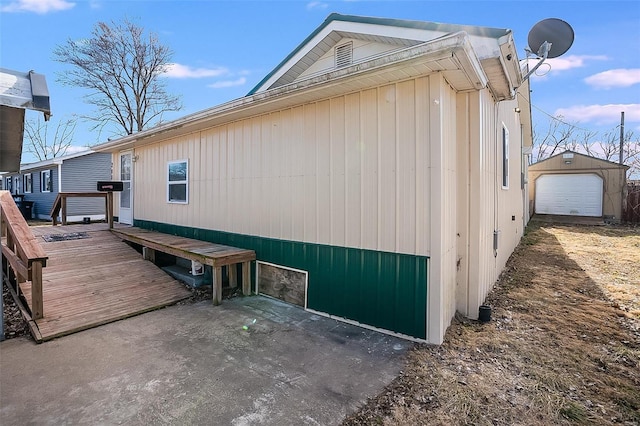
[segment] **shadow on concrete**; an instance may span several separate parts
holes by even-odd
[[[339,424],[345,416],[381,391],[399,373],[406,352],[413,343],[309,313],[298,307],[260,296],[229,299],[216,308],[209,302],[173,306],[71,335],[39,345],[27,339],[11,339],[0,344],[0,425],[21,424],[220,424],[231,425],[254,424]]]

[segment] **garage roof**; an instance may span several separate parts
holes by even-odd
[[[51,116],[50,110],[49,93],[44,75],[38,74],[32,71],[26,73],[0,68],[0,171],[11,172],[19,170],[21,158],[24,129],[24,118],[26,109],[30,109],[43,112],[46,120]]]
[[[567,166],[571,165],[575,166],[575,162],[578,161],[581,163],[580,167],[598,169],[611,169],[620,168],[629,169],[628,165],[621,164],[569,150],[564,151],[530,165],[528,170],[535,171],[542,171],[566,169],[565,165]],[[563,161],[559,162],[560,157]]]

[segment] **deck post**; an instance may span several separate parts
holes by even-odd
[[[61,194],[61,216],[62,226],[67,225],[67,198],[65,194]]]
[[[213,274],[212,297],[214,305],[220,305],[222,298],[222,267],[217,266],[212,269],[214,269]]]
[[[247,296],[251,294],[250,270],[250,262],[243,262],[242,265],[242,287],[243,295]]]
[[[32,284],[31,290],[32,296],[32,316],[35,320],[43,318],[43,298],[42,275],[42,262],[38,260],[32,262],[31,266]]]
[[[109,191],[106,196],[106,209],[107,221],[109,225],[109,229],[113,229],[114,222],[113,215],[113,192]]]
[[[153,263],[155,263],[155,253],[156,253],[154,249],[147,247],[143,247],[142,249],[143,257],[144,259]]]
[[[235,288],[238,286],[237,277],[237,264],[231,264],[227,266],[228,271],[229,285],[231,288]]]

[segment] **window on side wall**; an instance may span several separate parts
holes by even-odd
[[[41,172],[41,192],[45,193],[47,192],[52,192],[51,171],[49,170],[44,170],[42,171]]]
[[[20,186],[20,176],[14,176],[14,180],[13,184],[14,194],[19,194],[21,193]]]
[[[507,128],[503,124],[502,129],[502,189],[509,189],[509,132]]]
[[[32,193],[32,177],[31,173],[30,173],[23,175],[23,181],[24,193]]]
[[[175,203],[188,204],[188,160],[180,160],[176,161],[168,162],[167,173],[167,201],[170,203]]]

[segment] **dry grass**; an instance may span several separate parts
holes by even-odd
[[[386,390],[345,421],[346,425],[375,424],[482,425],[621,424],[640,425],[640,319],[637,315],[640,290],[638,266],[640,262],[640,230],[614,227],[556,227],[531,227],[487,300],[493,307],[493,320],[485,325],[457,317],[448,331],[443,346],[417,346],[409,355],[405,369]]]
[[[553,228],[549,230],[558,240],[565,250],[566,254],[580,266],[604,291],[608,298],[619,304],[622,309],[630,313],[635,319],[640,320],[640,230],[636,229],[605,227],[594,227],[592,228]]]

